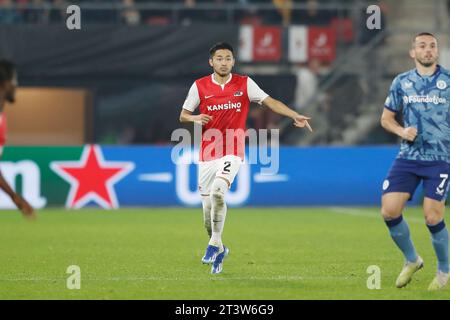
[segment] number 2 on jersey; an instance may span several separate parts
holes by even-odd
[[[225,165],[223,171],[227,173],[230,173],[230,169],[229,169],[231,165],[231,162],[229,161],[224,162]]]

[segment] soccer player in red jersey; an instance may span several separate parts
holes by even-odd
[[[311,127],[308,122],[309,118],[299,114],[281,102],[268,96],[250,77],[231,73],[235,60],[232,46],[226,43],[218,43],[211,48],[209,63],[213,70],[212,74],[196,80],[190,89],[181,111],[180,122],[193,122],[202,124],[202,136],[199,167],[199,189],[202,199],[204,221],[210,240],[202,261],[205,264],[212,264],[211,273],[216,274],[222,272],[223,260],[228,254],[229,249],[222,244],[222,235],[227,209],[224,196],[232,184],[238,172],[244,158],[245,146],[245,126],[250,103],[255,102],[266,106],[276,113],[293,119],[294,125],[301,128],[306,127],[311,131]],[[194,116],[193,113],[198,107],[200,114]]]
[[[14,64],[12,62],[5,60],[0,60],[0,157],[3,153],[3,149],[6,141],[6,134],[7,128],[6,117],[4,113],[4,109],[6,102],[13,103],[15,102],[15,93],[17,85],[17,75]],[[33,209],[28,202],[15,192],[8,184],[0,171],[0,187],[5,193],[9,195],[17,207],[26,218],[34,218],[35,214]]]

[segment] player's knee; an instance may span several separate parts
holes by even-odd
[[[212,200],[214,205],[213,206],[214,208],[219,209],[223,207],[225,199],[224,198],[224,193],[219,190],[216,192],[212,192],[211,197],[212,195]]]
[[[426,216],[425,219],[426,224],[432,226],[438,224],[442,219],[439,218],[435,216]]]
[[[395,219],[401,216],[402,212],[396,206],[384,205],[383,205],[381,209],[381,214],[384,220],[390,220]]]
[[[219,207],[223,207],[225,200],[225,194],[228,189],[228,185],[226,181],[222,179],[215,179],[212,186],[211,191],[211,199],[213,204],[216,208]]]
[[[427,225],[435,225],[442,221],[444,217],[445,210],[445,206],[444,202],[441,202],[429,199],[430,198],[425,198],[424,202],[423,207],[425,218]]]
[[[440,210],[434,208],[430,208],[425,211],[425,220],[427,225],[435,225],[442,221],[443,219],[443,215],[440,211]]]

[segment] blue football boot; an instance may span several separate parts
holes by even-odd
[[[226,256],[227,257],[229,254],[229,248],[225,246],[224,247],[224,251],[218,254],[215,259],[212,266],[211,273],[212,274],[218,274],[222,272],[223,268],[223,262]]]
[[[210,264],[214,262],[219,252],[219,248],[215,246],[209,245],[208,246],[205,253],[205,254],[202,258],[202,263],[205,264]]]

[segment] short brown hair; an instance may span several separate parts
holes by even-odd
[[[434,34],[427,32],[422,32],[417,34],[413,37],[412,42],[413,47],[415,43],[417,37],[424,36],[430,36],[436,39],[437,40],[436,36]]]

